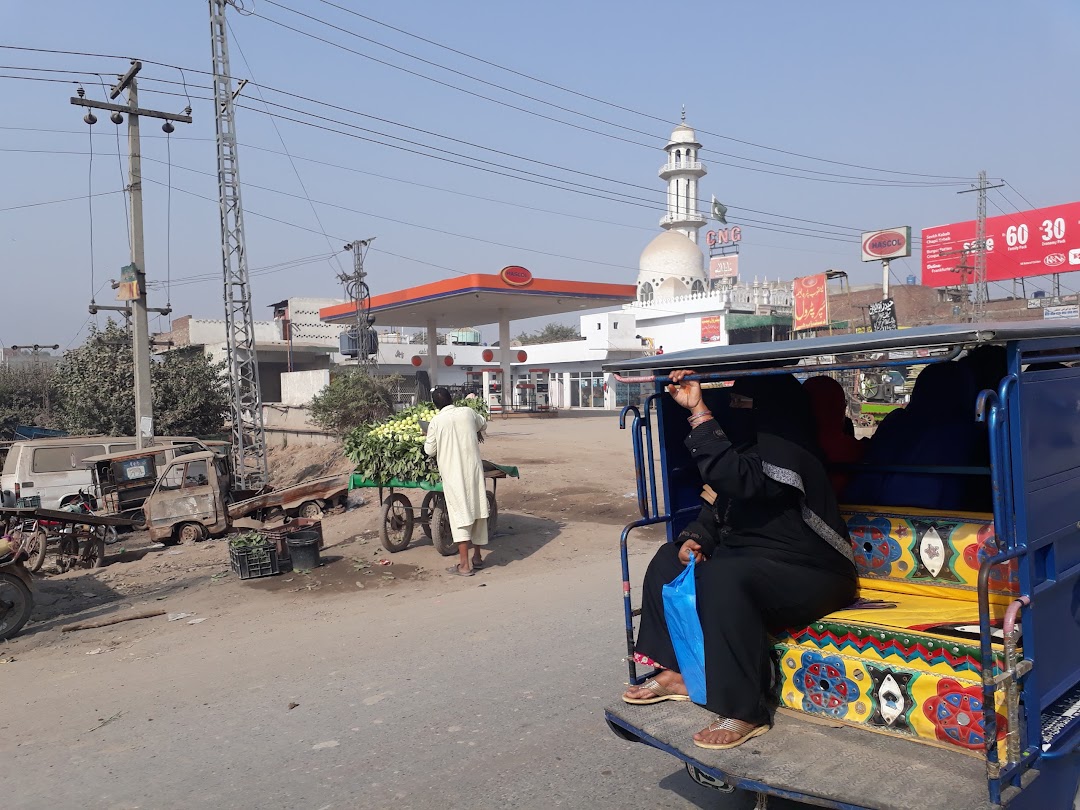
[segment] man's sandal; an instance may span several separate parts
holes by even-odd
[[[649,705],[669,700],[676,701],[690,701],[689,696],[680,694],[673,693],[662,686],[654,679],[650,679],[636,688],[644,689],[653,693],[654,697],[642,699],[627,698],[624,693],[623,699],[625,703],[635,705]]]
[[[696,739],[692,740],[697,747],[713,750],[724,750],[734,748],[751,739],[765,734],[770,728],[768,724],[757,726],[735,719],[718,717],[704,730],[708,732],[729,731],[741,735],[735,740],[728,743],[711,743],[701,742]]]

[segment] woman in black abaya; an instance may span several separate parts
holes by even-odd
[[[702,495],[705,503],[697,519],[681,533],[678,542],[664,545],[653,558],[644,580],[642,613],[635,658],[641,663],[662,668],[653,679],[624,693],[625,702],[643,704],[688,699],[664,618],[662,587],[676,578],[694,554],[698,612],[704,637],[707,696],[705,706],[719,715],[715,721],[694,736],[694,743],[705,748],[730,748],[768,731],[770,719],[765,700],[770,671],[768,632],[808,624],[853,602],[857,592],[856,572],[845,527],[819,453],[807,395],[793,375],[774,375],[738,379],[729,397],[733,415],[749,416],[752,428],[745,437],[729,437],[703,404],[699,383],[683,379],[694,372],[687,370],[672,373],[671,397],[690,412],[691,432],[685,441],[705,486]]]

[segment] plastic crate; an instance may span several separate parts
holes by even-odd
[[[268,544],[262,547],[229,548],[231,569],[241,580],[245,580],[276,575],[280,573],[280,568],[277,550],[273,544]]]
[[[16,508],[41,508],[41,495],[34,495],[36,496],[24,497],[17,499],[16,504]]]

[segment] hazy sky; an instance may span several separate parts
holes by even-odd
[[[895,185],[955,182],[983,168],[1013,184],[1003,192],[1021,208],[1080,200],[1080,164],[1075,147],[1080,111],[1075,54],[1080,35],[1080,6],[1074,2],[740,3],[543,2],[381,3],[338,0],[246,0],[249,17],[231,10],[233,74],[258,81],[278,118],[276,130],[252,84],[243,90],[238,122],[249,262],[253,275],[256,318],[268,317],[268,305],[287,296],[340,296],[333,260],[271,267],[336,251],[349,239],[378,236],[367,265],[375,294],[464,272],[496,272],[506,264],[523,264],[539,276],[633,283],[639,252],[655,234],[662,210],[661,149],[684,104],[705,148],[702,198],[716,194],[744,224],[742,277],[785,278],[839,267],[861,282],[878,278],[877,265],[861,265],[855,230],[909,224],[916,228],[974,218],[976,196],[955,194],[964,185]],[[188,103],[181,83],[186,78],[195,120],[172,135],[171,250],[167,250],[167,144],[158,122],[143,120],[147,265],[154,307],[163,305],[168,271],[175,314],[223,318],[213,113],[208,78],[210,53],[207,3],[197,0],[146,3],[58,0],[45,4],[0,2],[0,44],[132,56],[192,69],[186,72],[146,62],[139,94],[142,105],[178,112]],[[84,333],[92,284],[88,200],[15,208],[88,194],[91,170],[85,111],[69,104],[77,71],[124,72],[126,60],[0,49],[0,74],[63,79],[66,83],[0,79],[0,266],[3,282],[0,342],[72,344]],[[107,284],[129,260],[122,194],[93,197],[93,284],[101,304],[114,296]],[[102,113],[93,138],[92,188],[95,195],[122,187],[114,125]],[[525,74],[515,75],[346,12],[343,8]],[[898,277],[918,273],[918,256],[893,265]],[[98,78],[81,75],[88,97],[104,99]],[[993,191],[989,214],[1017,210]],[[266,18],[309,32],[357,54],[283,28]],[[527,77],[541,79],[610,104],[558,90]]]

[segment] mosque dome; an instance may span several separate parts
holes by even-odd
[[[704,254],[695,241],[678,231],[665,231],[654,238],[644,249],[639,260],[639,273],[637,283],[639,300],[646,301],[655,298],[669,298],[705,290],[707,279],[704,267]]]

